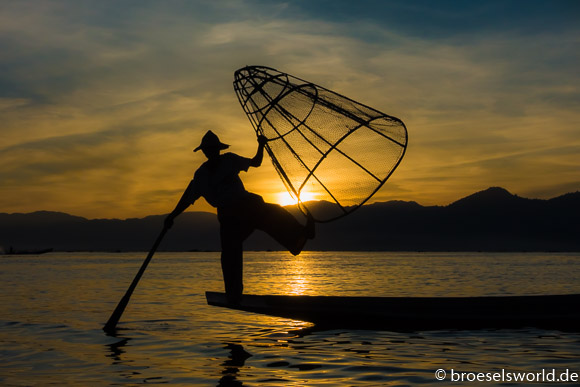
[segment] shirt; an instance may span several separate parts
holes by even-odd
[[[247,171],[252,160],[232,153],[226,153],[213,160],[204,162],[195,173],[192,181],[193,187],[193,195],[191,203],[203,196],[209,204],[215,207],[221,207],[248,196],[249,192],[246,191],[242,181],[238,175],[242,171]]]

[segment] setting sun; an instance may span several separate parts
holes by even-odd
[[[298,203],[298,199],[292,196],[289,192],[285,191],[277,194],[277,202],[282,206],[286,206],[295,205]],[[302,192],[300,195],[300,201],[305,202],[315,200],[317,195],[313,193],[309,192]]]

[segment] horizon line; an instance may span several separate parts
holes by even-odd
[[[407,203],[414,203],[422,207],[446,207],[452,204],[477,194],[492,190],[502,190],[510,194],[511,196],[528,200],[534,200],[547,201],[567,195],[580,193],[580,190],[562,193],[562,194],[545,199],[539,198],[530,198],[517,195],[502,187],[498,186],[492,186],[482,190],[474,192],[444,205],[423,205],[413,200],[392,199],[392,200],[368,202],[359,207],[366,207],[375,204],[398,202]],[[114,218],[91,218],[62,211],[54,210],[33,210],[35,211],[23,212],[16,212],[10,213],[4,212],[0,212],[1,215],[24,215],[38,213],[47,213],[64,214],[73,217],[82,218],[88,220],[120,220],[141,219],[149,217],[166,216],[170,213],[141,215],[140,217]],[[216,214],[216,211],[198,210],[197,211],[188,209],[183,213],[199,213]],[[296,207],[298,204],[288,205],[282,207],[289,208]],[[306,202],[328,202],[323,200],[312,200]]]

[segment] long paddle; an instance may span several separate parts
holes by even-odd
[[[116,326],[122,315],[129,301],[131,296],[146,268],[153,256],[162,240],[168,229],[167,227],[164,227],[158,237],[134,279],[123,297],[120,301],[107,322],[102,329],[106,332],[110,334],[115,332]]]

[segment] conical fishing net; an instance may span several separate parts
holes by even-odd
[[[401,161],[407,145],[407,129],[400,119],[387,115],[320,86],[267,67],[249,66],[235,71],[234,89],[243,108],[257,133],[269,138],[266,149],[276,169],[290,194],[297,200],[302,213],[310,212],[317,222],[325,222],[347,215],[366,202],[386,181]]]

